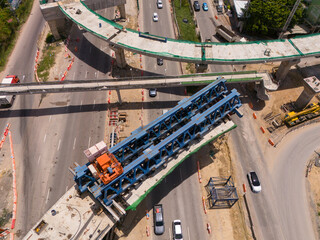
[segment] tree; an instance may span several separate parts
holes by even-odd
[[[245,31],[248,33],[273,37],[277,36],[285,24],[286,20],[287,19],[296,0],[252,0],[249,4],[248,8],[245,12],[244,16],[248,17],[245,22]],[[302,19],[304,10],[301,4],[300,4],[289,26],[289,29],[293,27],[298,21]]]

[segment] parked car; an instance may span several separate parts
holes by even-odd
[[[223,12],[223,6],[221,5],[217,5],[216,7],[218,14],[222,14]]]
[[[208,11],[208,5],[205,1],[202,6],[202,7],[204,11]]]
[[[162,204],[159,204],[154,206],[153,214],[154,222],[154,231],[156,235],[162,235],[164,232],[165,231],[164,224],[163,209]]]
[[[149,89],[149,96],[152,97],[156,97],[157,95],[157,90],[153,88],[151,89]]]
[[[163,64],[163,59],[161,58],[157,58],[157,65],[162,66]]]
[[[154,22],[158,22],[159,21],[158,14],[157,13],[153,13],[153,20]]]
[[[249,172],[247,175],[250,186],[253,192],[257,192],[255,193],[261,192],[261,185],[257,175],[256,172]]]
[[[183,240],[182,231],[181,221],[179,220],[174,220],[173,223],[173,239],[176,240]]]
[[[157,0],[157,5],[158,9],[162,9],[163,7],[163,5],[162,0]]]
[[[194,6],[194,11],[200,11],[200,5],[198,1],[194,1],[193,8]]]

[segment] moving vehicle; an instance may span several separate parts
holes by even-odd
[[[182,231],[181,221],[179,220],[174,220],[173,223],[173,239],[176,240],[183,240]]]
[[[208,11],[208,5],[205,1],[202,6],[202,7],[204,11]]]
[[[222,14],[223,12],[223,6],[221,5],[217,5],[216,7],[218,14]]]
[[[156,235],[162,235],[164,232],[165,231],[164,224],[163,209],[162,204],[157,204],[159,205],[155,205],[153,211],[154,227],[154,231]]]
[[[301,111],[299,112],[295,112],[293,111],[286,114],[282,121],[289,127],[291,127],[307,120],[320,116],[320,103],[311,103]]]
[[[163,64],[163,59],[161,58],[157,58],[157,65],[162,66]]]
[[[200,5],[198,1],[194,1],[193,8],[194,6],[194,11],[200,11]]]
[[[249,183],[252,190],[252,191],[256,193],[261,192],[261,185],[257,175],[256,172],[249,172],[247,176],[248,178]]]
[[[15,97],[15,95],[2,95],[4,96],[0,96],[0,106],[3,107],[11,107],[14,101]],[[15,84],[20,82],[19,78],[15,75],[8,75],[3,79],[1,83],[4,84]]]
[[[153,88],[151,89],[149,89],[149,96],[152,97],[156,97],[157,95],[157,90]]]
[[[159,21],[158,14],[157,13],[153,13],[153,20],[154,22],[158,22]]]
[[[157,7],[158,9],[162,9],[163,7],[163,5],[162,0],[157,0]]]

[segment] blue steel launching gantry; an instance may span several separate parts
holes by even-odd
[[[78,166],[74,169],[75,173],[74,179],[81,193],[88,190],[104,205],[109,206],[116,197],[123,193],[138,182],[143,180],[154,171],[168,162],[171,157],[190,144],[194,139],[199,138],[209,130],[216,126],[228,115],[235,113],[240,117],[242,116],[237,110],[241,105],[238,92],[234,89],[229,92],[225,84],[225,80],[220,77],[215,82],[207,86],[189,98],[181,100],[178,105],[143,128],[141,127],[132,132],[132,135],[108,150],[104,143],[100,148],[96,143],[96,150],[90,151],[91,148],[85,151],[88,158],[89,162],[83,166]]]

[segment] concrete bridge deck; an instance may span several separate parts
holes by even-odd
[[[168,60],[198,63],[217,64],[237,64],[258,63],[298,59],[313,56],[320,56],[320,34],[307,35],[285,40],[270,40],[239,43],[198,43],[187,41],[177,40],[144,34],[144,37],[139,36],[139,32],[131,29],[124,29],[123,26],[101,16],[90,9],[82,2],[77,1],[75,2],[60,2],[58,3],[61,10],[68,18],[86,30],[115,46],[134,52],[154,57],[160,57]]]
[[[15,95],[34,94],[51,93],[74,92],[90,91],[113,90],[130,89],[176,87],[198,85],[206,85],[216,80],[218,76],[225,78],[227,82],[237,83],[256,82],[263,82],[264,87],[269,90],[276,90],[278,86],[272,82],[270,75],[267,73],[257,73],[253,71],[251,72],[243,72],[211,74],[200,74],[176,76],[161,76],[133,79],[135,78],[119,79],[96,80],[76,81],[53,82],[37,83],[26,83],[11,85],[0,84],[0,95]]]

